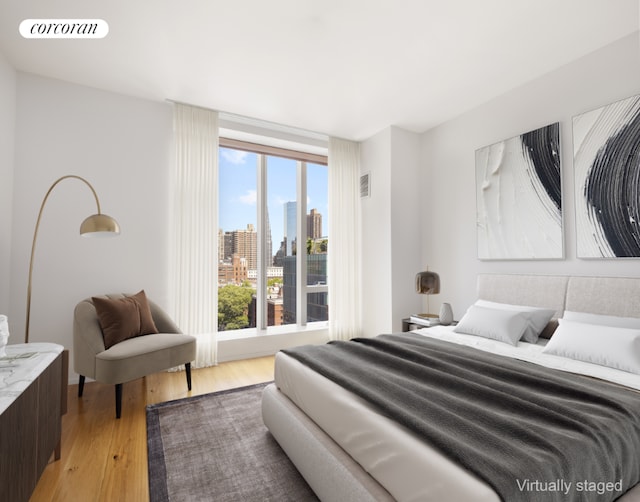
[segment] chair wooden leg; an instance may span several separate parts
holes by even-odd
[[[185,363],[185,369],[187,381],[188,389],[190,392],[192,388],[191,373],[191,364],[192,363],[189,362]]]
[[[85,376],[83,375],[79,375],[78,393],[78,397],[82,397],[83,393],[84,386],[85,380]]]
[[[124,384],[120,383],[115,385],[115,389],[116,409],[116,419],[120,419],[121,415],[122,401],[122,391],[123,385]]]

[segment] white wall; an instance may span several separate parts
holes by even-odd
[[[12,195],[14,160],[14,151],[16,108],[16,73],[5,59],[2,53],[0,53],[0,109],[3,113],[0,113],[0,313],[5,314],[9,312],[10,284],[10,274],[11,266],[10,259],[12,215]]]
[[[421,187],[416,181],[419,171],[420,136],[396,127],[390,127],[363,142],[361,148],[361,171],[371,173],[371,197],[361,199],[363,244],[363,335],[373,336],[382,332],[400,331],[401,319],[420,310],[420,297],[415,293],[414,284],[415,274],[427,264],[422,258],[421,254],[419,233],[421,214],[419,210],[421,199]]]
[[[415,276],[418,271],[425,270],[428,263],[421,250],[419,233],[415,230],[421,228],[422,211],[420,210],[422,202],[426,199],[425,188],[415,181],[419,178],[420,166],[419,158],[420,148],[420,135],[406,131],[397,127],[391,127],[391,182],[390,187],[393,203],[391,207],[391,256],[392,278],[391,288],[392,294],[392,331],[401,331],[401,319],[411,314],[423,311],[420,307],[422,297],[415,290]]]
[[[85,217],[95,212],[95,202],[87,186],[76,180],[63,180],[52,192],[43,213],[34,262],[30,341],[51,341],[72,349],[72,315],[75,304],[87,296],[111,292],[135,292],[144,288],[150,297],[164,306],[168,296],[167,271],[168,251],[168,180],[171,156],[172,117],[170,105],[137,99],[18,72],[17,85],[17,115],[11,249],[11,296],[9,314],[12,321],[12,342],[22,342],[29,255],[35,223],[41,202],[48,188],[60,176],[74,174],[84,177],[93,185],[99,197],[103,212],[117,218],[122,230],[120,237],[108,239],[81,238],[78,227]]]
[[[361,143],[361,171],[370,173],[371,196],[367,198],[361,198],[362,240],[362,252],[363,336],[374,336],[383,331],[391,330],[393,321],[391,308],[392,304],[391,227],[391,128],[387,128],[374,136]]]
[[[502,96],[458,118],[424,133],[422,140],[422,184],[429,187],[423,210],[422,247],[432,269],[440,273],[442,284],[441,294],[433,296],[432,303],[451,302],[458,319],[474,300],[476,275],[482,272],[630,276],[640,276],[640,259],[598,260],[576,259],[576,242],[574,218],[572,120],[573,116],[640,92],[640,55],[639,34],[636,33]],[[539,261],[481,261],[477,259],[474,155],[476,149],[557,121],[560,121],[565,251],[565,260]]]

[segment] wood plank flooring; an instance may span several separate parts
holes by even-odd
[[[273,356],[222,363],[215,367],[192,370],[192,391],[188,392],[184,371],[158,373],[123,385],[122,418],[115,420],[115,405],[114,386],[92,382],[86,384],[82,398],[77,398],[77,385],[69,385],[68,410],[62,421],[62,447],[60,460],[48,463],[30,500],[34,502],[147,501],[148,492],[146,425],[145,406],[150,404],[273,380]]]

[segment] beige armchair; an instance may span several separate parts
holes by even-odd
[[[188,389],[191,390],[191,361],[195,360],[196,348],[196,337],[183,334],[170,317],[152,301],[147,302],[158,333],[144,335],[126,339],[106,348],[103,333],[96,308],[92,299],[86,299],[77,304],[74,311],[73,336],[74,369],[80,375],[78,396],[82,397],[85,379],[89,377],[103,383],[115,384],[116,410],[116,419],[121,417],[122,393],[123,383],[157,372],[185,364]],[[135,296],[122,294],[112,294],[97,298],[117,300]]]

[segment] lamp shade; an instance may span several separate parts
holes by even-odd
[[[105,214],[99,213],[98,214],[94,214],[86,218],[82,223],[80,227],[80,234],[84,236],[115,236],[120,233],[120,229],[119,225],[115,219]]]
[[[429,270],[424,272],[419,272],[416,276],[416,291],[421,294],[438,294],[440,291],[440,279],[438,274]]]

